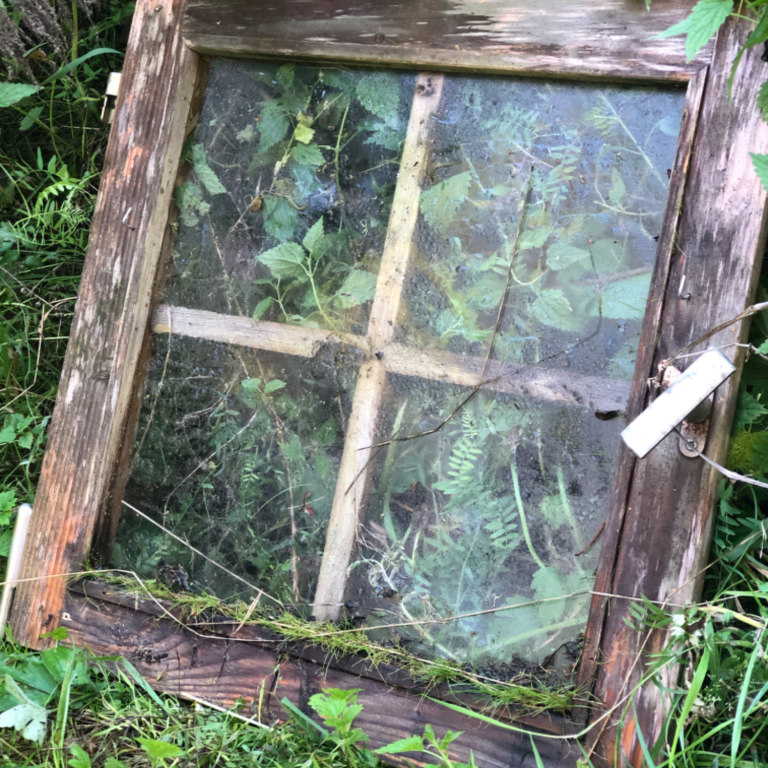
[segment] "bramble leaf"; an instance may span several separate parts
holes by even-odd
[[[567,267],[589,256],[589,252],[566,243],[556,242],[547,249],[547,267],[552,270],[558,271]]]
[[[289,122],[284,110],[277,102],[273,100],[267,103],[260,112],[258,125],[260,137],[259,148],[259,152],[265,152],[283,139],[289,127]]]
[[[571,305],[562,290],[558,289],[542,290],[532,305],[531,314],[540,322],[546,325],[568,331],[578,330],[581,326],[581,322],[575,314]]]
[[[437,228],[447,227],[451,222],[459,206],[465,199],[472,181],[471,172],[466,171],[455,175],[437,184],[420,195],[420,207],[425,220],[431,226]]]
[[[256,256],[256,260],[266,265],[274,277],[279,279],[292,278],[301,278],[306,279],[306,273],[303,266],[306,259],[306,252],[298,243],[283,243]]]
[[[294,137],[296,141],[306,145],[312,141],[315,131],[303,123],[299,123],[294,130]]]
[[[315,256],[318,249],[321,244],[324,237],[323,219],[322,215],[310,228],[307,232],[302,242],[303,247],[312,255]]]
[[[357,89],[358,101],[369,111],[378,117],[384,120],[386,124],[392,127],[396,127],[398,123],[399,99],[399,84],[397,75],[393,73],[376,73],[362,78],[358,84]]]
[[[295,209],[285,198],[277,196],[265,197],[264,204],[264,229],[271,235],[281,242],[289,241],[293,236],[298,217]]]
[[[316,167],[324,164],[325,160],[318,145],[314,143],[309,144],[296,144],[291,151],[292,156],[295,161],[303,165]]]
[[[377,280],[377,275],[371,273],[363,270],[356,270],[354,269],[349,272],[344,282],[335,295],[337,304],[342,308],[349,308],[363,304],[373,299],[375,292]]]
[[[202,144],[197,144],[193,147],[192,154],[192,159],[193,167],[198,178],[210,195],[214,195],[226,193],[226,189],[222,184],[214,172],[210,167]]]
[[[651,273],[649,272],[617,281],[609,285],[601,294],[602,316],[606,318],[617,319],[642,319],[645,313],[647,299],[650,287]],[[592,315],[598,315],[598,306],[596,302],[592,310]]]

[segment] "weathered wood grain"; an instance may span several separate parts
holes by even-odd
[[[431,351],[397,343],[388,343],[383,347],[373,347],[369,337],[338,333],[316,328],[306,328],[192,309],[159,305],[153,311],[152,327],[155,333],[170,333],[279,353],[308,357],[314,356],[323,344],[336,341],[349,348],[357,349],[370,360],[373,348],[380,354],[380,365],[389,373],[432,379],[442,383],[471,387],[476,385],[484,368],[485,359],[440,351]],[[553,402],[605,412],[625,411],[631,382],[582,375],[574,372],[499,363],[493,360],[486,371],[486,388],[520,397]]]
[[[642,411],[647,395],[647,379],[651,376],[659,330],[669,279],[686,185],[708,69],[702,69],[690,82],[688,87],[657,255],[638,350],[634,376],[626,410],[627,423],[633,421]],[[621,535],[635,463],[634,455],[622,442],[619,449],[619,457],[613,493],[602,540],[601,558],[593,590],[599,593],[611,593],[618,543]],[[590,689],[594,682],[608,598],[595,596],[592,601],[583,649],[579,683],[582,688]],[[584,710],[582,718],[589,714]]]
[[[387,381],[386,370],[381,360],[374,356],[360,368],[344,446],[314,601],[314,614],[320,621],[337,620],[343,607],[347,573],[357,542],[358,528],[365,510],[371,479],[369,465],[373,455],[371,447],[383,438],[377,434]],[[412,104],[390,216],[368,327],[368,336],[372,349],[382,349],[392,340],[401,305],[402,291],[413,246],[418,214],[418,201],[427,164],[431,123],[430,117],[437,109],[441,100],[444,78],[440,75],[421,74],[417,77]]]
[[[263,55],[443,70],[464,69],[501,74],[515,73],[584,78],[605,78],[648,81],[685,81],[710,59],[708,47],[691,62],[686,62],[683,38],[654,39],[654,35],[686,17],[695,1],[655,0],[649,13],[641,0],[577,0],[567,3],[554,3],[543,0],[422,0],[413,3],[400,0],[340,0],[331,4],[314,0],[265,1],[235,0],[223,4],[218,0],[191,0],[182,33],[192,48],[200,53],[244,56]]]
[[[44,644],[38,637],[58,619],[64,601],[64,579],[48,577],[78,569],[88,552],[96,519],[108,495],[122,436],[142,341],[149,318],[149,306],[194,85],[197,56],[184,45],[179,32],[184,6],[184,0],[141,0],[137,4],[120,89],[70,340],[48,441],[20,578],[38,578],[18,587],[12,617],[13,637],[30,647]]]
[[[701,115],[693,149],[673,261],[665,297],[654,366],[709,329],[733,317],[751,302],[765,242],[766,196],[752,166],[749,152],[768,152],[768,127],[762,121],[753,96],[768,73],[757,49],[747,51],[734,83],[732,102],[728,97],[727,81],[732,60],[749,31],[749,25],[729,22],[720,32],[704,94]],[[719,475],[701,460],[684,458],[678,448],[678,437],[673,433],[645,458],[636,462],[610,591],[664,601],[674,594],[675,602],[696,599],[700,593],[711,538],[713,506]],[[607,612],[597,693],[610,708],[637,682],[649,655],[658,652],[669,639],[664,631],[652,634],[639,657],[644,636],[629,629],[623,621],[627,606],[612,602]],[[641,730],[647,743],[654,743],[665,713],[658,689],[648,684],[635,700],[638,715],[625,716],[620,745],[613,729],[604,734],[602,748],[610,762],[619,756],[637,767],[644,763],[637,732]],[[706,452],[715,462],[724,462],[738,387],[738,373],[717,389]],[[745,340],[748,329],[744,323],[734,325],[702,345],[701,350]],[[742,351],[734,347],[724,350],[738,366],[742,361]],[[689,301],[677,295],[684,274]]]
[[[428,722],[440,735],[449,729],[465,734],[450,747],[453,760],[468,761],[471,749],[477,765],[489,768],[535,767],[529,736],[484,723],[451,710],[434,701],[374,679],[291,656],[282,651],[272,650],[246,640],[260,630],[246,626],[241,642],[220,634],[202,638],[168,619],[157,617],[158,607],[141,600],[116,601],[101,599],[99,585],[88,584],[82,596],[77,588],[69,593],[62,622],[76,644],[100,655],[124,655],[157,690],[183,697],[193,697],[230,709],[240,700],[245,702],[244,716],[260,715],[261,722],[285,721],[287,715],[278,702],[285,697],[311,715],[307,702],[310,696],[328,687],[362,689],[359,700],[364,709],[354,723],[370,734],[369,748],[375,748],[422,731]],[[535,740],[546,768],[574,766],[580,752],[575,744],[543,738]],[[423,764],[424,755],[411,754],[416,764]],[[406,765],[402,758],[393,755],[393,764]],[[219,632],[215,624],[210,631]]]

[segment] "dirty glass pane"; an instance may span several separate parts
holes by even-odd
[[[211,64],[203,111],[187,154],[192,167],[176,198],[180,213],[170,275],[165,290],[165,302],[181,306],[364,334],[373,295],[414,85],[414,76],[406,74],[295,66],[288,64],[216,60]]]
[[[600,529],[612,488],[621,422],[597,420],[589,410],[521,399],[483,391],[470,400],[449,424],[436,434],[391,444],[377,470],[376,486],[361,535],[362,545],[347,590],[347,611],[370,626],[472,615],[445,622],[376,632],[390,641],[397,632],[416,653],[439,654],[470,665],[507,664],[512,672],[520,671],[519,659],[540,663],[559,647],[576,640],[586,624],[590,596],[584,594],[494,613],[492,609],[591,590],[599,547],[577,557]],[[385,432],[405,435],[439,426],[472,391],[409,377],[391,376],[392,392],[384,416]]]
[[[496,320],[498,307],[512,262],[508,299],[494,348],[494,357],[508,362],[547,363],[552,359],[588,373],[603,372],[615,378],[631,378],[636,350],[636,337],[645,309],[682,112],[684,92],[643,88],[611,87],[509,79],[447,77],[440,112],[433,118],[431,163],[420,201],[419,226],[407,292],[402,338],[415,346],[485,356]],[[562,350],[588,335],[593,344],[564,361]]]
[[[125,500],[183,538],[211,558],[272,595],[291,603],[311,603],[357,374],[350,357],[333,345],[326,345],[312,359],[278,355],[174,336],[169,348],[167,335],[158,335],[155,344]],[[186,568],[194,590],[208,589],[225,598],[248,592],[247,588],[189,551],[148,522],[124,508],[113,552],[113,565],[154,577],[160,560]]]

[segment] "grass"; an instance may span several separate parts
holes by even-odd
[[[109,0],[91,21],[69,31],[72,46],[58,54],[42,42],[40,58],[29,61],[40,83],[76,60],[80,62],[35,92],[0,110],[0,476],[0,556],[6,555],[17,504],[33,500],[72,315],[107,136],[98,118],[108,71],[121,69],[121,56],[103,51],[84,60],[80,57],[100,49],[123,49],[131,5]],[[0,649],[4,677],[0,719],[17,707],[25,707],[23,728],[45,722],[42,744],[10,728],[0,729],[0,760],[9,765],[69,766],[73,768],[183,765],[193,757],[197,765],[327,766],[376,764],[377,756],[353,746],[355,696],[350,692],[329,693],[314,703],[327,728],[310,725],[306,716],[295,710],[287,724],[270,729],[247,723],[235,714],[218,712],[152,693],[126,661],[92,659],[89,667],[84,653],[60,647],[41,654],[29,653],[7,640]],[[704,602],[671,615],[650,604],[633,612],[638,631],[660,626],[673,627],[674,639],[647,667],[646,678],[662,684],[662,674],[676,663],[682,670],[682,681],[669,689],[664,731],[658,743],[642,742],[648,766],[723,766],[753,768],[768,764],[768,671],[762,627],[768,619],[768,564],[764,553],[766,493],[759,488],[722,484]],[[308,623],[289,613],[270,614],[262,610],[257,619],[291,643],[314,640],[332,654],[365,654],[372,662],[404,666],[428,687],[447,682],[487,697],[495,707],[515,706],[562,711],[571,705],[573,692],[490,683],[447,662],[432,664],[412,657],[402,649],[377,647],[354,630]],[[768,473],[768,410],[763,405],[768,387],[768,364],[755,355],[746,368],[729,465],[764,479]],[[209,596],[172,596],[190,617],[213,610],[228,611],[235,621],[246,617],[246,606],[223,607]],[[430,751],[447,766],[445,746],[425,734],[415,735],[410,746]],[[753,344],[768,339],[768,323],[758,316],[753,325]],[[624,715],[632,715],[634,703],[629,700]]]

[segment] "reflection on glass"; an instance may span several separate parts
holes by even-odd
[[[353,357],[332,343],[321,347],[312,359],[256,352],[226,345],[174,337],[168,349],[168,336],[157,336],[144,407],[141,414],[126,501],[163,524],[210,557],[273,596],[294,604],[311,602],[334,491],[356,377]],[[194,589],[210,589],[224,598],[243,593],[243,585],[194,555],[185,547],[126,509],[123,513],[113,553],[114,564],[152,577],[161,559],[187,567]]]
[[[512,662],[519,657],[540,663],[561,645],[576,641],[586,622],[589,600],[587,595],[550,599],[591,589],[599,547],[577,557],[592,539],[602,523],[615,469],[615,446],[621,424],[598,420],[589,411],[548,404],[523,406],[507,397],[483,392],[470,400],[444,429],[433,435],[389,445],[361,534],[363,545],[348,585],[348,606],[354,615],[365,616],[369,626],[467,616],[449,621],[396,629],[411,650],[442,655],[463,663]],[[392,376],[392,395],[384,416],[390,430],[402,435],[431,429],[445,420],[470,392],[410,377]],[[499,607],[545,599],[549,601],[513,610],[493,612]]]
[[[440,113],[434,118],[431,162],[420,204],[420,229],[407,291],[403,335],[411,345],[483,356],[486,352],[511,263],[510,287],[503,320],[495,344],[495,357],[509,362],[544,363],[579,338],[593,337],[595,354],[576,356],[570,364],[586,372],[603,371],[615,378],[630,378],[635,364],[636,341],[647,298],[682,111],[684,93],[651,89],[559,84],[523,80],[451,78],[447,78]]]
[[[369,307],[373,296],[414,84],[413,75],[298,67],[291,64],[216,61],[211,65],[204,107],[190,152],[191,174],[177,192],[180,221],[165,298],[169,304],[350,332],[365,332]]]

